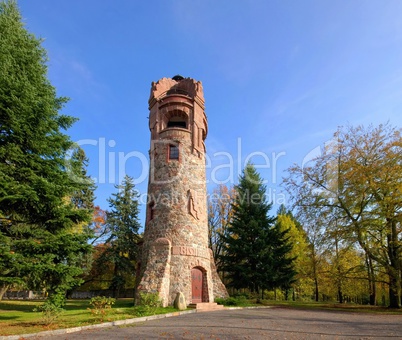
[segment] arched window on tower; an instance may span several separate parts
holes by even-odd
[[[164,109],[162,113],[163,114],[163,118],[162,129],[169,128],[175,128],[188,129],[189,127],[189,114],[188,109],[172,109],[166,108],[166,110]]]
[[[172,128],[177,127],[187,129],[187,122],[185,118],[184,117],[174,116],[170,118],[167,124],[167,128]]]

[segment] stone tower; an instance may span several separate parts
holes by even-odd
[[[208,231],[205,166],[205,141],[208,127],[204,107],[203,89],[201,82],[179,76],[171,78],[163,78],[152,85],[149,102],[149,126],[151,134],[150,157],[150,167],[148,189],[148,199],[144,240],[142,247],[142,260],[140,264],[138,292],[158,292],[165,306],[172,305],[178,292],[183,293],[187,303],[213,302],[215,297],[226,297],[227,292],[217,273],[211,251],[208,247]]]

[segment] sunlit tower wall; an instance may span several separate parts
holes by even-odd
[[[149,102],[149,126],[151,134],[151,140],[149,153],[150,163],[146,220],[139,273],[140,281],[136,292],[158,292],[164,306],[172,305],[178,292],[183,293],[187,303],[213,302],[215,297],[226,297],[227,292],[216,271],[212,253],[208,246],[207,196],[206,188],[205,159],[206,152],[205,141],[208,129],[207,119],[205,111],[202,83],[190,78],[176,76],[172,78],[163,78],[152,85]]]

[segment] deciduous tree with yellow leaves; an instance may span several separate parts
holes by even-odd
[[[293,202],[298,209],[307,211],[304,207],[309,207],[310,211],[315,210],[317,215],[330,214],[342,221],[339,236],[359,246],[366,254],[368,259],[385,270],[388,276],[389,294],[389,306],[398,309],[401,305],[401,273],[402,231],[401,227],[402,217],[402,144],[401,129],[386,124],[377,126],[363,126],[339,128],[331,142],[324,147],[321,154],[304,166],[294,165],[288,169],[289,175],[284,181]]]

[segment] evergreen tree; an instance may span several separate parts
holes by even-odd
[[[224,235],[225,247],[222,259],[225,266],[225,271],[230,281],[228,285],[237,289],[246,288],[258,293],[262,289],[279,287],[284,286],[290,282],[294,273],[288,262],[286,255],[289,249],[285,232],[281,232],[275,224],[275,218],[267,215],[272,205],[266,202],[266,189],[260,176],[252,164],[247,164],[236,187],[236,193],[233,205],[233,215],[226,237]]]
[[[77,226],[88,223],[91,217],[93,186],[85,174],[85,164],[77,155],[69,159],[68,154],[74,147],[70,137],[64,133],[77,119],[70,116],[58,114],[68,99],[56,96],[56,91],[47,78],[47,54],[40,41],[24,28],[16,2],[12,0],[0,2],[0,256],[0,284],[5,288],[13,284],[26,283],[30,289],[46,288],[51,294],[61,293],[78,283],[76,277],[82,271],[79,264],[81,255],[88,252],[87,235],[83,228],[77,231]],[[78,192],[84,192],[88,194],[85,205],[74,202]]]
[[[69,174],[75,183],[71,200],[75,208],[83,210],[87,213],[86,209],[91,209],[92,213],[94,211],[94,207],[93,203],[95,198],[94,193],[96,187],[91,178],[87,174],[87,168],[89,161],[84,152],[81,148],[77,147],[73,151],[70,160],[66,163]]]
[[[124,287],[127,281],[127,273],[132,273],[133,277],[135,273],[135,261],[137,257],[138,247],[138,243],[141,239],[139,232],[140,225],[138,218],[139,210],[138,195],[132,178],[126,175],[121,185],[117,185],[118,192],[114,194],[108,200],[111,210],[107,212],[107,218],[106,222],[110,231],[109,235],[105,243],[107,247],[103,255],[99,257],[99,261],[111,261],[114,265],[113,278],[110,288],[117,292]]]
[[[270,241],[265,250],[266,255],[265,260],[266,272],[267,274],[262,286],[267,289],[271,289],[280,288],[284,289],[286,294],[290,287],[296,281],[295,277],[297,273],[295,269],[295,262],[296,257],[292,255],[293,245],[289,233],[290,229],[283,230],[282,224],[277,221],[273,228],[271,228],[269,233],[270,237],[269,236]]]

